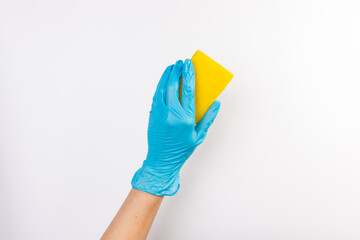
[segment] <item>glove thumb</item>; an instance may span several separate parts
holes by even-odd
[[[195,128],[197,133],[196,145],[198,145],[202,143],[206,136],[209,128],[212,124],[216,117],[220,108],[220,103],[219,101],[215,101],[209,108],[208,110],[198,124],[197,124]]]

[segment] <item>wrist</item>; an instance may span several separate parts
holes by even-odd
[[[133,178],[131,184],[134,189],[140,190],[154,195],[161,196],[172,196],[176,194],[180,186],[179,182],[180,182],[179,170],[167,171],[163,169],[157,169],[151,166],[146,165],[144,161],[143,166],[135,173]]]

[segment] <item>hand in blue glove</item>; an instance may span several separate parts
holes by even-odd
[[[198,145],[202,143],[206,136],[208,130],[215,118],[220,108],[220,102],[216,101],[211,105],[207,112],[199,123],[195,126],[195,102],[194,98],[195,90],[195,74],[193,64],[188,58],[184,63],[180,60],[174,65],[167,67],[158,84],[153,100],[148,127],[148,152],[147,157],[142,166],[135,174],[132,180],[132,187],[155,195],[164,196],[171,196],[177,193],[180,186],[179,182],[180,180],[179,173],[181,168],[185,162],[190,156]],[[181,104],[179,100],[179,87],[182,75],[182,87]]]

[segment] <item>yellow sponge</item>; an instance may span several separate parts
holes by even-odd
[[[233,77],[233,74],[209,57],[202,52],[197,50],[191,59],[193,63],[195,71],[195,113],[196,111],[195,122],[196,124],[200,121],[208,109],[220,94],[226,87]]]

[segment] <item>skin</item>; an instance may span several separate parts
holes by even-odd
[[[162,196],[157,196],[135,189],[131,189],[126,199],[122,205],[120,209],[103,235],[101,240],[141,240],[146,239],[152,224],[164,197]]]

